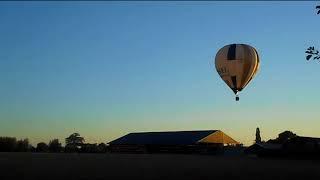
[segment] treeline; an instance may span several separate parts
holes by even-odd
[[[292,132],[287,130],[279,134],[278,133],[278,137],[274,139],[270,139],[267,141],[263,141],[261,140],[260,131],[258,127],[256,130],[256,136],[255,143],[261,143],[278,144],[283,144],[285,143],[290,139],[298,136],[296,134]]]
[[[18,140],[14,137],[0,137],[0,151],[9,152],[23,152],[30,151],[32,150],[32,146],[29,143],[28,139]]]
[[[104,153],[108,152],[108,146],[104,143],[97,144],[97,143],[92,144],[88,143],[84,143],[85,139],[81,137],[79,133],[74,133],[69,136],[70,137],[65,138],[65,144],[67,144],[63,147],[61,143],[60,144],[59,139],[54,139],[49,141],[49,143],[41,142],[38,143],[35,147],[30,144],[28,139],[24,139],[18,140],[14,137],[0,137],[0,152],[41,152],[64,153],[62,152],[69,153]]]

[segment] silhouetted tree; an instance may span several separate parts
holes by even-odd
[[[261,139],[260,132],[259,128],[256,128],[256,137],[255,142],[257,143],[261,143]]]
[[[29,151],[32,152],[36,152],[36,148],[34,146],[30,145],[29,147]]]
[[[285,142],[289,139],[297,136],[297,135],[290,131],[285,131],[281,133],[277,136],[279,137],[277,138],[280,143],[284,143]]]
[[[97,144],[92,144],[86,143],[82,145],[80,151],[80,152],[85,153],[98,153],[98,148]]]
[[[41,143],[38,143],[36,148],[36,152],[48,152],[49,148],[47,144],[43,142],[39,142]]]
[[[306,60],[311,60],[309,59],[313,58],[313,60],[318,59],[318,60],[320,59],[320,55],[318,50],[317,50],[312,46],[308,48],[305,52],[307,54],[306,56]],[[316,6],[317,14],[320,14],[320,6]]]
[[[27,138],[25,139],[21,140],[23,139],[17,141],[16,151],[21,152],[26,152],[30,150],[29,140]]]
[[[72,145],[66,145],[64,149],[64,152],[69,153],[79,152],[79,147]]]
[[[0,137],[0,152],[10,152],[15,151],[17,143],[16,138],[14,137]]]
[[[50,152],[61,152],[62,150],[62,146],[58,139],[54,139],[49,142],[49,147],[48,147]]]
[[[66,145],[68,145],[81,146],[84,142],[85,141],[83,137],[81,137],[79,133],[74,133],[72,134],[68,137],[65,139],[66,143]]]
[[[66,152],[79,152],[80,147],[83,145],[84,141],[85,141],[83,137],[81,137],[79,133],[74,133],[72,134],[68,137],[65,139],[66,144],[65,149]]]
[[[280,133],[276,139],[271,139],[266,142],[269,143],[278,144],[282,144],[284,143],[290,139],[297,136],[297,135],[290,131],[285,131],[281,133]]]
[[[310,60],[313,56],[313,60],[318,59],[320,59],[320,55],[318,50],[317,50],[313,47],[309,47],[306,51],[305,53],[308,54],[306,56],[306,60]]]
[[[100,143],[98,146],[98,151],[101,153],[106,153],[107,151],[107,145],[104,143]]]

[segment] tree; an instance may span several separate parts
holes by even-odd
[[[41,143],[38,143],[36,148],[36,152],[48,152],[49,148],[47,144],[43,142],[39,142]]]
[[[66,144],[65,151],[68,152],[78,152],[80,148],[83,144],[85,141],[83,137],[81,137],[79,133],[74,133],[72,134],[68,137],[65,139]]]
[[[256,128],[256,136],[255,143],[261,143],[261,139],[260,132],[259,128]]]
[[[16,138],[14,137],[0,137],[0,152],[11,152],[15,151],[17,143]]]
[[[79,133],[74,133],[72,134],[68,137],[65,139],[66,143],[66,145],[68,145],[81,146],[84,142],[85,141],[83,137],[81,137]]]
[[[65,154],[66,153],[70,153],[79,152],[79,148],[76,146],[70,145],[66,145],[64,149]]]
[[[30,145],[29,147],[29,151],[32,152],[36,152],[36,148],[34,146]]]
[[[48,147],[50,152],[61,152],[62,150],[62,146],[58,139],[54,139],[49,142],[49,147]]]
[[[320,55],[318,50],[317,50],[313,47],[309,47],[306,51],[305,53],[308,54],[306,56],[306,60],[310,60],[313,56],[313,60],[318,59],[319,60],[320,59]]]
[[[267,143],[278,144],[282,144],[286,142],[288,140],[292,138],[298,136],[292,132],[287,130],[288,131],[285,131],[279,134],[277,138],[275,139],[271,139],[267,141]]]
[[[281,133],[277,136],[279,137],[277,138],[280,143],[284,143],[285,142],[291,138],[298,136],[297,135],[290,131],[285,131]]]
[[[98,151],[101,153],[106,153],[107,151],[107,145],[104,143],[100,143],[98,146]]]
[[[318,59],[318,60],[320,59],[320,55],[318,50],[317,50],[312,46],[313,47],[309,47],[305,52],[307,54],[306,56],[306,60],[310,60],[313,56],[313,60]],[[316,6],[317,14],[320,14],[320,6]]]
[[[30,147],[29,149],[30,145],[29,146],[29,141],[27,138],[22,140],[17,141],[16,151],[21,152],[25,152],[29,151]]]
[[[94,144],[86,143],[82,145],[80,151],[80,152],[85,153],[98,153],[98,148],[97,144]]]

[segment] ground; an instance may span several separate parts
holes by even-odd
[[[247,156],[227,156],[201,155],[158,154],[74,154],[34,153],[0,153],[0,180],[27,179],[56,179],[98,180],[107,179],[132,179],[165,180],[165,179],[202,180],[218,178],[255,179],[287,179],[292,178],[315,179],[320,177],[320,160],[267,159]]]

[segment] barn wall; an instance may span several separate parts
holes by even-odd
[[[185,154],[194,153],[204,153],[215,154],[223,152],[223,145],[221,144],[212,144],[200,143],[202,144],[190,145],[110,145],[110,148],[111,152],[116,153],[181,153]]]

